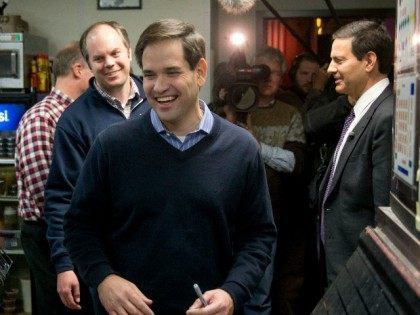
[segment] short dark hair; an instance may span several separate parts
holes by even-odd
[[[142,58],[145,48],[149,45],[163,40],[172,39],[177,39],[181,40],[185,59],[188,63],[191,69],[195,68],[201,58],[205,58],[205,41],[202,35],[198,33],[193,25],[189,23],[174,19],[165,19],[154,22],[150,25],[142,32],[135,48],[135,56],[140,68],[143,68]]]
[[[84,60],[82,55],[77,41],[73,41],[68,44],[62,49],[59,51],[53,60],[52,71],[55,77],[65,76],[70,73],[71,68],[74,63],[78,62],[82,62],[84,65]]]
[[[335,32],[332,36],[333,40],[338,39],[352,38],[352,52],[359,61],[369,52],[372,51],[377,55],[380,73],[387,74],[391,71],[393,56],[393,48],[391,39],[384,25],[381,23],[375,21],[363,20],[359,20],[345,25]]]
[[[122,25],[117,22],[113,21],[101,21],[93,24],[88,27],[82,34],[79,43],[80,49],[83,56],[87,63],[89,63],[89,55],[87,49],[86,41],[88,36],[90,32],[99,26],[103,25],[107,25],[114,29],[117,33],[118,33],[127,49],[130,49],[130,43],[127,31],[126,30]]]
[[[311,63],[314,63],[319,64],[318,58],[312,53],[310,52],[304,52],[297,55],[296,55],[292,62],[291,66],[289,70],[289,75],[290,79],[294,82],[296,82],[296,75],[298,70],[300,66],[303,61],[307,61]]]

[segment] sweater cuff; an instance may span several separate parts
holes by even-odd
[[[227,282],[222,285],[221,288],[222,289],[228,293],[232,298],[234,305],[234,314],[240,314],[243,309],[245,302],[249,300],[250,297],[247,290],[243,288],[239,285],[237,283],[231,282]]]
[[[91,268],[89,272],[84,278],[85,281],[88,286],[96,289],[101,282],[110,274],[114,274],[118,275],[118,273],[113,270],[110,266],[106,264],[102,264]]]
[[[263,143],[260,143],[261,147],[261,153],[264,163],[266,164],[278,172],[291,173],[293,172],[295,165],[295,158],[293,152],[284,149],[279,147],[273,147]]]
[[[57,274],[67,271],[72,270],[74,270],[74,267],[68,255],[62,255],[57,257],[57,256],[53,258],[53,262],[55,267],[56,273]]]

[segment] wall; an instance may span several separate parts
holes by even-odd
[[[227,61],[234,48],[229,42],[229,36],[233,31],[242,30],[246,35],[248,39],[245,49],[248,61],[250,61],[255,52],[257,46],[261,45],[263,41],[262,36],[262,17],[274,17],[261,1],[257,1],[255,7],[245,14],[238,16],[232,15],[225,12],[220,5],[215,6],[216,14],[218,16],[217,25],[212,22],[212,30],[218,29],[218,34],[214,41],[214,46],[218,47],[215,60],[216,63],[220,61]],[[324,0],[315,0],[311,1],[305,0],[267,0],[277,11],[282,17],[299,16],[315,16],[319,15],[326,16],[330,16],[328,8]],[[351,1],[345,0],[333,0],[333,7],[337,10],[374,9],[395,9],[396,0],[355,0]]]
[[[49,54],[54,55],[58,49],[70,40],[77,39],[86,27],[96,21],[113,19],[125,25],[134,46],[142,30],[149,24],[157,19],[170,17],[183,19],[196,25],[205,38],[208,44],[207,53],[209,64],[209,74],[207,82],[201,93],[201,97],[210,102],[210,93],[212,81],[213,64],[227,60],[234,49],[227,38],[235,30],[242,30],[247,34],[248,38],[245,49],[249,61],[261,41],[262,27],[259,22],[266,16],[273,16],[266,9],[262,2],[258,0],[255,7],[249,13],[239,16],[233,16],[221,10],[217,0],[142,0],[142,10],[97,10],[97,0],[9,0],[9,4],[4,13],[21,15],[30,25],[30,32],[36,35],[47,37],[49,41]],[[304,13],[318,11],[328,14],[328,8],[323,0],[269,0],[268,2],[274,6],[282,16],[288,16],[299,11]],[[395,0],[334,0],[333,5],[337,10],[352,9],[395,8]],[[133,62],[134,73],[139,73],[139,67]]]
[[[5,10],[6,15],[21,15],[22,19],[28,22],[30,33],[48,38],[49,42],[49,54],[53,55],[69,41],[79,39],[82,32],[92,23],[102,20],[114,20],[124,25],[129,33],[132,48],[134,48],[138,38],[144,28],[155,20],[166,18],[178,18],[193,23],[208,42],[207,55],[210,56],[210,1],[196,0],[142,0],[142,10],[97,10],[97,0],[9,0],[9,4]],[[201,93],[201,97],[209,102],[211,81],[209,76],[206,84]],[[140,73],[139,67],[133,59],[133,69],[136,74]]]

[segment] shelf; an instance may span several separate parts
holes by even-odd
[[[24,255],[24,253],[23,249],[4,249],[4,252],[9,255]]]
[[[0,197],[0,202],[18,202],[18,197],[16,196],[7,196],[3,195],[1,196]]]
[[[3,229],[0,228],[0,247],[4,254],[6,261],[11,261],[10,268],[9,277],[8,279],[10,287],[21,288],[21,284],[18,279],[22,279],[22,275],[25,275],[25,279],[28,278],[30,273],[24,250],[23,250],[20,237],[21,231],[18,229],[22,219],[16,215],[16,219],[8,207],[17,208],[19,200],[16,192],[17,190],[15,176],[13,176],[15,171],[15,160],[13,157],[7,158],[0,157],[1,181],[0,208],[1,226]],[[19,302],[16,306],[16,311],[12,314],[21,315],[29,315],[32,313],[27,313],[23,311],[22,295],[20,295]],[[0,315],[5,314],[3,309],[0,305]],[[32,307],[36,301],[32,300]],[[17,195],[9,194],[11,193],[15,193]],[[5,218],[4,211],[7,214]]]
[[[15,162],[14,158],[0,158],[0,165],[14,165],[15,163]]]
[[[0,236],[8,238],[15,237],[20,235],[20,230],[0,230]]]
[[[0,238],[3,249],[6,254],[11,255],[24,255],[24,254],[20,241],[20,230],[0,230]]]

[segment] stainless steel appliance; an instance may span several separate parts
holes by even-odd
[[[47,39],[25,33],[0,33],[0,90],[23,90],[30,87],[30,83],[29,79],[30,61],[37,53],[48,53],[48,43]]]

